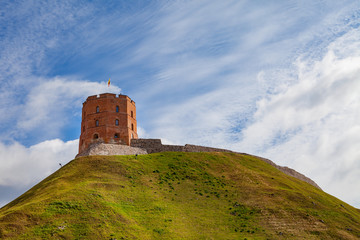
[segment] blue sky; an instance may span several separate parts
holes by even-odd
[[[139,135],[144,138],[160,138],[167,144],[195,144],[225,148],[269,158],[278,164],[291,167],[313,179],[327,192],[359,208],[360,204],[360,136],[360,4],[356,1],[152,1],[57,1],[42,2],[28,1],[0,1],[0,205],[3,205],[57,169],[60,163],[65,164],[77,154],[82,102],[90,95],[106,92],[127,94],[136,102]],[[106,83],[110,76],[112,85],[109,89]]]

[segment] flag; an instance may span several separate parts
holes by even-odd
[[[108,84],[108,88],[110,85],[110,79],[109,77]]]

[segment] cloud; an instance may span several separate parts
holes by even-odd
[[[69,30],[75,28],[83,16],[92,13],[92,5],[76,4],[72,4],[68,1],[54,1],[47,3],[40,3],[36,1],[29,1],[23,2],[19,1],[10,3],[3,2],[0,7],[1,11],[0,23],[2,26],[2,32],[0,40],[0,70],[1,74],[0,79],[4,82],[19,86],[24,85],[31,85],[31,78],[26,81],[13,80],[13,76],[26,76],[44,72],[48,70],[47,65],[43,62],[48,52],[62,44],[65,38],[71,36]]]
[[[151,134],[169,139],[174,142],[182,142],[187,139],[199,143],[217,145],[239,138],[234,132],[241,130],[252,116],[256,109],[255,101],[279,90],[277,86],[289,84],[289,76],[279,76],[286,72],[292,77],[293,71],[284,69],[293,68],[292,62],[301,54],[312,50],[321,56],[321,51],[338,32],[347,30],[348,26],[341,28],[335,26],[340,17],[347,16],[349,8],[326,5],[324,11],[317,13],[317,4],[311,4],[305,7],[312,11],[303,11],[303,6],[294,2],[283,4],[269,4],[262,8],[250,2],[230,1],[212,4],[199,1],[186,5],[178,3],[166,5],[161,11],[161,15],[149,29],[149,33],[137,50],[133,61],[145,61],[158,71],[144,84],[139,85],[138,94],[135,90],[134,98],[151,106],[143,109],[146,121],[142,126]],[[258,81],[260,71],[267,74],[266,81]],[[342,13],[334,16],[335,8]],[[325,39],[319,43],[318,38]],[[271,73],[273,77],[267,77]]]
[[[50,53],[61,46],[62,47],[70,32],[69,30],[77,26],[83,16],[91,13],[91,5],[86,6],[79,4],[72,4],[68,1],[53,1],[50,3],[39,3],[35,1],[21,1],[9,3],[3,1],[0,5],[0,24],[1,28],[0,39],[0,120],[1,124],[0,129],[2,133],[0,137],[0,141],[11,141],[15,139],[21,142],[30,127],[35,127],[39,132],[39,124],[44,124],[46,117],[50,126],[53,122],[46,107],[51,107],[54,102],[52,100],[58,95],[56,90],[63,90],[64,86],[59,89],[51,88],[50,84],[56,85],[60,80],[50,77],[45,77],[49,72],[52,62],[48,61]],[[57,104],[52,110],[52,114],[62,118],[55,109],[62,111]],[[48,98],[40,100],[46,94],[41,90],[53,91],[53,93],[47,92]],[[54,125],[50,128],[44,130],[42,134],[46,135],[44,131],[58,128]],[[65,82],[74,80],[62,77],[61,81]],[[81,84],[81,81],[77,81],[79,87],[84,85],[86,88],[86,83]],[[78,95],[84,92],[80,90]],[[22,113],[26,111],[25,115],[18,113]],[[39,101],[43,101],[41,105]]]
[[[10,145],[0,144],[0,185],[5,186],[27,185],[28,186],[50,174],[59,167],[59,163],[65,164],[70,160],[74,158],[77,153],[78,147],[78,140],[64,142],[58,139],[48,140],[32,146],[28,148],[16,142]]]
[[[360,184],[360,164],[358,160],[360,156],[360,127],[359,123],[360,117],[360,95],[360,52],[359,43],[360,33],[359,29],[354,29],[330,44],[324,57],[318,61],[302,59],[297,62],[298,70],[297,81],[287,87],[283,87],[275,94],[258,101],[253,123],[242,131],[243,139],[239,144],[239,148],[245,149],[249,152],[273,159],[278,163],[292,167],[314,179],[325,190],[353,204],[359,204],[360,194],[352,189]]]
[[[23,193],[27,189],[43,179],[58,169],[60,162],[63,166],[72,159],[74,158],[78,150],[78,140],[64,142],[59,139],[54,139],[45,141],[29,147],[28,148],[17,142],[7,145],[0,143],[0,191],[5,191],[0,193],[0,202],[4,204]]]

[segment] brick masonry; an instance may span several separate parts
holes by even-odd
[[[112,144],[115,143],[129,146],[131,139],[138,137],[137,132],[136,109],[135,102],[125,95],[119,95],[108,93],[97,95],[89,96],[83,104],[82,113],[81,133],[79,141],[79,153],[84,152],[92,143],[108,143]]]

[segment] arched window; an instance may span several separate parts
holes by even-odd
[[[119,120],[117,118],[115,121],[115,125],[118,126],[119,124]]]
[[[119,134],[117,133],[115,133],[114,138],[119,138]]]
[[[100,126],[99,125],[99,120],[96,120],[96,127]]]
[[[99,106],[97,106],[96,109],[96,113],[99,113]]]
[[[131,117],[133,117],[133,111],[131,111]]]
[[[118,114],[119,110],[119,106],[116,106],[116,111]]]
[[[131,124],[131,130],[134,130],[134,126],[135,125]]]
[[[94,134],[93,138],[96,139],[100,138],[99,137],[99,135],[98,134]]]

